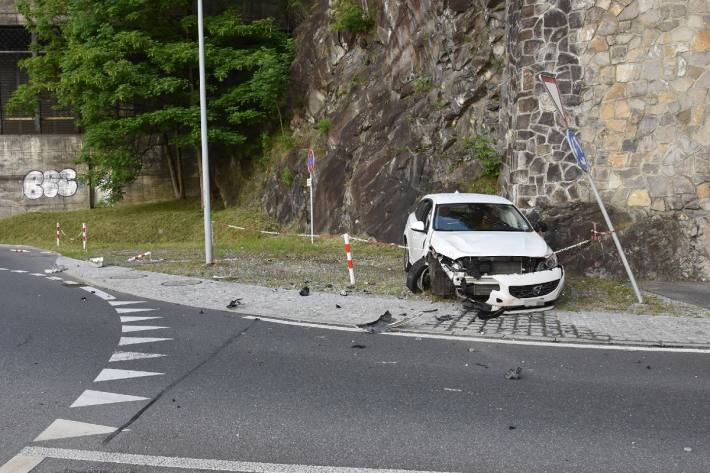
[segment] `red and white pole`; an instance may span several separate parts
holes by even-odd
[[[345,248],[347,259],[348,271],[349,269],[350,284],[354,286],[355,284],[355,280],[353,262],[349,235],[347,233],[343,235],[345,244]]]
[[[88,239],[87,232],[87,228],[86,223],[82,223],[82,238],[83,250],[86,251],[87,249],[87,237]]]
[[[56,224],[56,244],[58,248],[60,245],[60,239],[61,229],[60,224],[58,221]]]

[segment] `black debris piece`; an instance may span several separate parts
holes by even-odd
[[[521,378],[522,368],[518,367],[513,369],[509,369],[505,374],[505,378],[508,380],[518,380]]]
[[[443,315],[435,316],[435,319],[440,322],[442,322],[449,321],[453,319],[453,316],[449,314],[445,314],[447,315]]]
[[[475,363],[476,365],[484,368],[487,369],[489,368],[489,366],[481,363]]]
[[[432,309],[429,309],[421,311],[424,313],[430,313],[438,311],[438,309],[436,308]]]
[[[510,430],[515,430],[517,427],[514,425],[509,425],[508,428]]]
[[[648,364],[646,367],[647,370],[650,370],[651,368],[650,364],[649,366]]]
[[[375,321],[365,324],[356,325],[369,333],[380,333],[384,332],[388,330],[389,326],[393,321],[393,318],[390,312],[387,310]]]
[[[308,286],[304,286],[299,292],[300,296],[309,296],[310,292],[310,290]]]
[[[83,302],[87,302],[88,301],[87,298],[88,297],[82,296],[81,299]]]
[[[354,344],[350,347],[353,349],[365,349],[366,347],[366,345],[358,344]]]
[[[339,309],[343,308],[338,304],[336,304],[336,308]]]
[[[325,289],[326,288],[330,289],[333,288],[333,284],[328,283],[325,285]]]
[[[199,314],[204,314],[204,312],[205,311],[201,310],[200,309]]]
[[[238,307],[238,306],[243,304],[242,302],[242,298],[238,298],[238,299],[233,300],[225,307],[230,309]]]

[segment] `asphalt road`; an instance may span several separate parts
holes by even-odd
[[[638,352],[504,345],[396,337],[281,325],[151,301],[123,306],[153,309],[127,316],[150,315],[162,318],[123,324],[165,326],[136,333],[121,333],[119,315],[108,303],[92,296],[83,303],[80,290],[25,273],[0,272],[0,354],[3,381],[0,390],[0,465],[25,446],[60,449],[62,458],[47,458],[33,472],[87,471],[126,472],[186,471],[144,465],[157,456],[300,465],[436,471],[498,472],[653,472],[701,472],[710,464],[710,382],[708,378],[710,354]],[[31,441],[56,418],[130,429],[119,433],[37,442]],[[142,401],[69,408],[85,388],[144,397]],[[0,267],[33,271],[48,266],[39,257],[0,250]],[[104,368],[145,371],[154,375],[91,383]],[[106,362],[117,349],[165,355],[159,358]],[[171,339],[116,348],[121,336],[167,337]],[[103,452],[103,464],[66,460],[77,452]],[[518,366],[523,368],[520,380],[506,380],[503,373]],[[197,463],[188,470],[216,469],[216,463]],[[130,460],[140,465],[124,465],[125,453],[144,455]],[[245,465],[241,471],[261,471],[253,465]],[[132,297],[116,294],[117,300],[132,301]]]

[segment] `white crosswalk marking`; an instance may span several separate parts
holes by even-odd
[[[162,317],[148,317],[126,316],[121,316],[120,319],[122,323],[143,321],[164,318]]]
[[[110,306],[121,306],[137,304],[145,303],[145,301],[109,301]]]
[[[117,307],[116,312],[120,314],[125,313],[134,313],[141,312],[154,311],[158,309],[148,308],[118,308]]]
[[[100,290],[90,286],[82,286],[81,289],[91,293],[104,300],[108,301],[115,300],[115,296],[112,295]]]

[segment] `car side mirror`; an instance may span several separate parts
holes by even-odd
[[[419,232],[425,232],[425,223],[421,221],[416,221],[410,226],[411,230]]]
[[[537,232],[543,232],[543,233],[548,231],[548,227],[547,226],[544,222],[540,221],[538,221],[533,225],[533,229]]]

